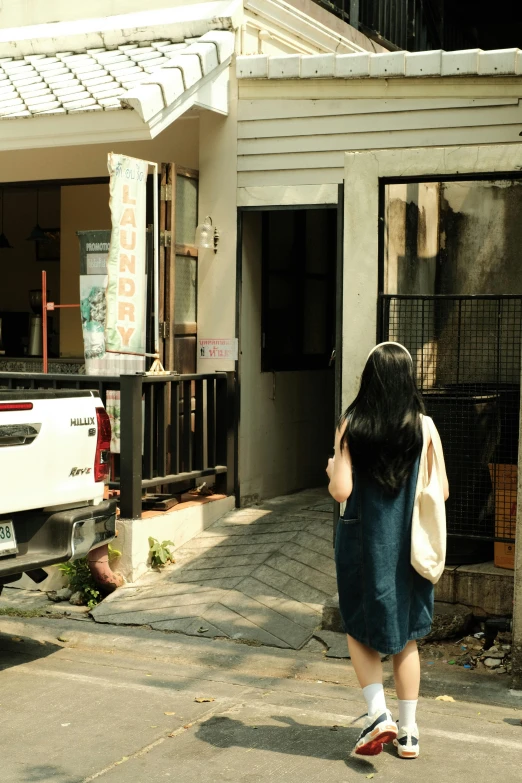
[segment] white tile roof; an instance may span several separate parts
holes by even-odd
[[[187,39],[181,43],[170,40],[158,40],[145,44],[125,44],[112,49],[104,48],[89,49],[83,52],[59,52],[52,56],[40,54],[26,56],[22,58],[0,58],[0,119],[27,117],[38,115],[114,110],[130,107],[135,108],[145,121],[171,103],[188,89],[232,56],[234,49],[234,33],[226,31],[212,31],[197,39]],[[155,98],[151,103],[151,92]]]
[[[476,76],[522,76],[522,49],[513,49],[485,51],[478,49],[447,52],[441,50],[411,53],[403,51],[379,53],[301,55],[262,55],[238,56],[236,63],[237,78],[242,79],[293,79],[342,78],[346,79],[365,78]]]

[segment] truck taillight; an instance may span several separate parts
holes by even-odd
[[[33,410],[33,402],[25,402],[17,403],[13,402],[11,403],[0,403],[0,412],[11,412]]]
[[[111,428],[110,419],[104,408],[96,408],[97,424],[97,439],[94,472],[95,482],[99,482],[103,481],[107,478],[109,471],[109,459],[111,440]]]

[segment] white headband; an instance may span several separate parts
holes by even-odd
[[[386,341],[374,346],[368,355],[367,359],[368,360],[375,350],[383,346],[388,345],[393,345],[398,347],[404,350],[407,354],[412,362],[413,364],[413,361],[410,353],[405,346],[397,342],[391,341]]]

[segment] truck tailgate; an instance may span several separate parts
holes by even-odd
[[[1,391],[0,396],[0,472],[2,488],[0,495],[0,514],[10,514],[17,511],[79,503],[100,502],[103,496],[103,482],[94,482],[94,466],[97,437],[96,407],[101,406],[101,401],[89,391],[63,390],[43,391]],[[3,410],[2,405],[21,402],[31,403],[33,408],[26,410]]]

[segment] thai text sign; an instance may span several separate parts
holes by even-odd
[[[105,336],[106,348],[111,351],[141,353],[145,352],[144,336],[146,297],[146,185],[148,166],[147,162],[121,155],[110,153],[108,157],[108,165],[110,176],[110,202],[112,230],[107,266],[108,281],[107,288],[107,316]]]
[[[199,339],[199,356],[203,359],[224,359],[236,361],[238,358],[238,342],[237,338],[216,338],[212,339]]]

